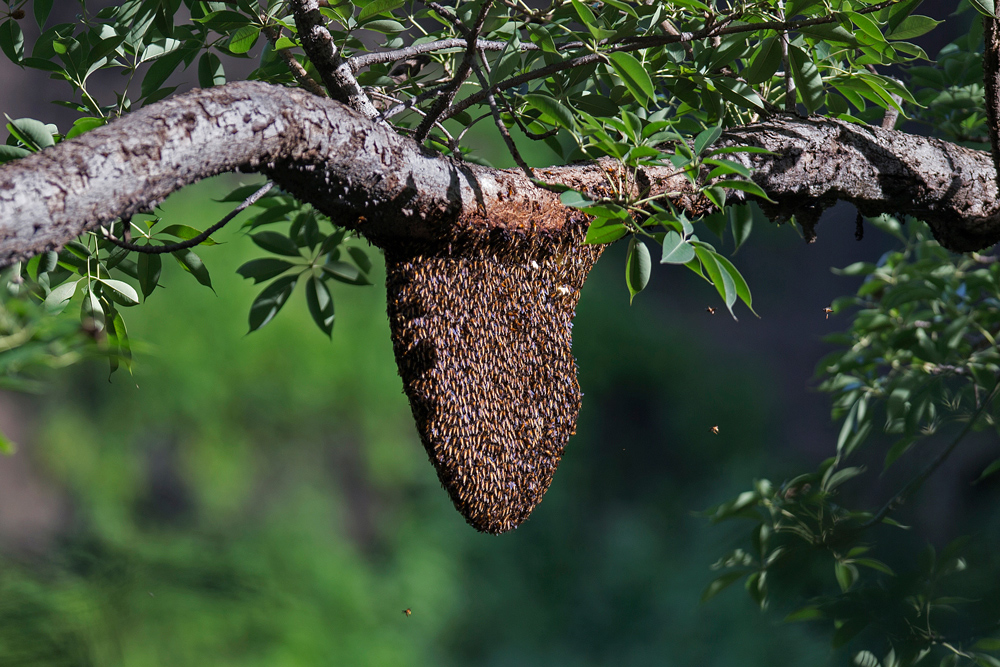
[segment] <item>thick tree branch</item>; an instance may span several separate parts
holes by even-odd
[[[192,92],[152,105],[77,138],[0,167],[0,265],[58,248],[87,230],[152,208],[185,185],[216,174],[240,170],[264,173],[282,187],[382,246],[411,240],[455,236],[470,228],[528,232],[560,228],[579,214],[561,204],[558,195],[536,186],[522,172],[490,169],[433,154],[383,124],[374,123],[337,102],[299,90],[248,81]],[[777,203],[770,213],[780,216],[815,211],[840,199],[853,203],[868,215],[904,212],[929,221],[941,243],[955,250],[976,250],[1000,241],[1000,217],[992,156],[938,140],[838,121],[787,117],[727,132],[720,145],[760,145],[777,155],[737,154],[736,158],[755,169],[753,178]],[[594,193],[607,192],[603,169],[617,167],[613,161],[534,170],[539,178]],[[693,203],[692,188],[667,167],[645,169],[654,194],[670,191],[679,207]]]

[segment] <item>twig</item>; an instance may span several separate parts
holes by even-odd
[[[997,378],[994,388],[973,414],[962,430],[948,446],[936,457],[912,480],[899,492],[892,498],[870,519],[860,526],[859,530],[867,529],[881,522],[886,516],[904,503],[948,457],[976,423],[992,402],[1000,389],[1000,378]]]
[[[316,95],[323,97],[327,96],[326,92],[321,85],[309,76],[307,72],[288,49],[277,50],[275,47],[280,37],[280,29],[267,25],[262,30],[276,52],[285,62],[296,81],[304,88]]]
[[[985,107],[987,119],[987,127],[994,163],[1000,165],[1000,28],[997,18],[984,16],[984,48],[983,61],[985,96]],[[1000,169],[995,177],[1000,189]]]
[[[450,82],[418,126],[413,137],[419,142],[423,141],[427,134],[436,122],[445,120],[444,112],[449,108],[458,90],[466,80],[471,72],[473,60],[476,56],[476,47],[478,39],[492,5],[492,0],[485,0],[471,29],[467,29],[456,16],[433,0],[429,0],[427,4],[443,17],[454,23],[458,29],[462,31],[467,42],[466,50],[463,59]]]
[[[531,169],[524,160],[519,151],[501,117],[494,95],[492,93],[488,95],[487,100],[497,128],[501,135],[506,145],[508,150],[515,162],[527,176],[530,180],[535,180],[535,175]],[[480,68],[473,62],[472,67],[483,88],[488,88],[488,81]]]
[[[222,219],[198,235],[190,239],[174,244],[156,245],[138,245],[134,243],[117,239],[107,231],[102,238],[123,249],[148,254],[161,254],[173,252],[197,246],[204,241],[243,211],[255,203],[275,185],[270,181],[244,200],[241,204]]]
[[[369,118],[376,119],[381,116],[355,78],[348,63],[342,58],[320,12],[317,0],[289,0],[289,5],[293,12],[299,35],[306,53],[317,69],[331,97],[345,104]]]
[[[351,69],[355,73],[364,67],[389,62],[394,62],[407,59],[417,55],[453,48],[468,47],[467,39],[462,38],[450,38],[389,51],[368,53],[352,57],[346,60]],[[479,40],[475,43],[477,49],[489,51],[502,51],[509,46],[507,42],[491,40]],[[533,51],[542,50],[534,43],[523,43],[517,48],[521,51]]]

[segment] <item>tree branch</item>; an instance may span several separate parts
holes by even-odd
[[[319,72],[325,86],[332,97],[371,119],[378,118],[379,113],[356,80],[348,63],[341,58],[332,37],[326,27],[317,0],[290,0],[289,5],[293,12],[304,50]]]
[[[344,225],[383,246],[408,240],[455,237],[474,228],[528,233],[558,229],[581,214],[562,205],[557,194],[536,186],[522,172],[490,169],[433,154],[382,124],[374,123],[337,102],[295,89],[247,81],[184,94],[149,106],[81,136],[0,167],[0,265],[60,247],[87,230],[151,209],[173,192],[202,178],[233,171],[259,172]],[[755,145],[776,154],[737,154],[729,156],[754,169],[753,178],[775,202],[768,213],[781,217],[847,200],[869,215],[903,212],[928,221],[944,246],[960,251],[984,248],[1000,240],[1000,206],[991,155],[934,139],[833,120],[814,120],[780,116],[759,124],[731,130],[720,139],[719,146]],[[605,184],[602,168],[615,163],[608,161],[534,170],[540,179],[596,194]],[[672,175],[673,167],[644,169],[653,196],[669,191],[677,207],[695,204],[694,190],[683,176]],[[732,192],[729,199],[737,202],[743,193]]]
[[[195,247],[209,238],[212,234],[226,225],[240,213],[255,203],[274,186],[273,182],[268,182],[248,197],[238,206],[218,222],[212,225],[201,233],[190,239],[176,243],[160,245],[139,245],[129,241],[119,240],[109,233],[105,233],[104,239],[121,248],[146,254],[164,254]]]
[[[472,64],[477,52],[477,42],[492,4],[492,0],[485,0],[472,28],[467,29],[457,17],[439,4],[430,0],[426,0],[428,5],[444,18],[452,23],[463,33],[467,43],[465,54],[452,80],[435,102],[414,132],[415,141],[422,142],[435,122],[442,121],[447,117],[443,115],[451,104],[456,94],[471,72]]]
[[[984,54],[983,59],[985,98],[985,107],[987,119],[987,126],[994,165],[1000,166],[1000,27],[996,18],[984,16]],[[1000,173],[997,173],[997,184],[1000,188]]]
[[[353,73],[365,67],[378,64],[403,60],[418,55],[454,48],[467,48],[468,44],[464,38],[451,38],[388,51],[368,53],[351,57],[347,61]],[[475,49],[490,51],[502,51],[509,47],[508,42],[488,40],[477,40]],[[532,43],[523,43],[518,46],[518,51],[525,51],[542,50],[538,46]]]
[[[327,95],[322,87],[313,79],[296,59],[289,49],[276,49],[277,54],[286,64],[293,76],[300,85],[314,94],[322,97]],[[280,37],[280,29],[269,25],[264,27],[262,31],[270,43],[272,48],[275,48]]]
[[[880,523],[892,512],[899,508],[947,459],[957,446],[968,434],[991,404],[1000,389],[1000,378],[998,378],[994,387],[985,400],[981,403],[960,432],[945,449],[940,452],[917,476],[908,483],[894,496],[874,515],[856,530],[864,530]]]

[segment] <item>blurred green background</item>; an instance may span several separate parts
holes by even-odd
[[[235,226],[218,236],[227,244],[203,250],[218,297],[171,263],[150,302],[126,313],[132,337],[147,343],[131,376],[123,368],[108,381],[107,363],[95,362],[52,376],[47,395],[30,399],[6,395],[3,426],[21,443],[20,454],[0,460],[0,547],[0,665],[719,665],[824,664],[830,657],[827,637],[759,613],[741,590],[728,591],[706,605],[698,604],[713,561],[742,536],[738,527],[714,528],[692,514],[745,488],[753,476],[790,472],[823,456],[834,440],[824,397],[805,393],[819,334],[798,328],[795,318],[832,331],[821,312],[825,297],[784,277],[808,250],[790,229],[760,230],[737,258],[757,292],[762,321],[743,311],[740,323],[705,311],[718,297],[683,268],[656,271],[652,288],[629,307],[620,247],[613,247],[600,262],[583,293],[574,332],[585,398],[578,429],[547,497],[527,523],[504,537],[480,535],[465,524],[436,480],[414,428],[392,357],[380,267],[375,270],[376,287],[340,289],[335,295],[338,316],[332,343],[311,322],[300,290],[272,324],[247,337],[246,312],[257,289],[234,274],[238,264],[260,254]],[[209,200],[237,182],[232,177],[191,188],[165,204],[168,219],[200,226],[220,217],[227,209]],[[829,244],[850,260],[877,252],[877,245]],[[816,452],[789,445],[797,428],[814,428]],[[831,282],[821,264],[811,270],[820,285]]]

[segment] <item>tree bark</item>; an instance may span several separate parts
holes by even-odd
[[[260,172],[345,226],[359,231],[377,244],[455,236],[468,229],[500,228],[512,231],[558,230],[574,218],[574,211],[562,205],[557,194],[535,185],[521,172],[485,168],[435,154],[337,102],[293,89],[247,81],[193,92],[157,103],[77,138],[0,167],[0,263],[6,264],[60,247],[88,229],[152,208],[183,186],[209,176],[232,171]],[[942,245],[957,251],[979,250],[1000,240],[1000,213],[993,161],[989,153],[966,149],[943,141],[838,121],[776,117],[771,121],[726,132],[719,145],[757,145],[776,153],[730,155],[755,170],[752,178],[777,203],[768,211],[774,216],[813,216],[837,200],[848,200],[866,214],[905,213],[928,221]],[[535,170],[540,178],[597,194],[606,193],[605,170],[620,168],[611,160]],[[681,207],[699,205],[687,180],[664,168],[647,168],[637,181],[648,185],[652,194],[668,192]]]

